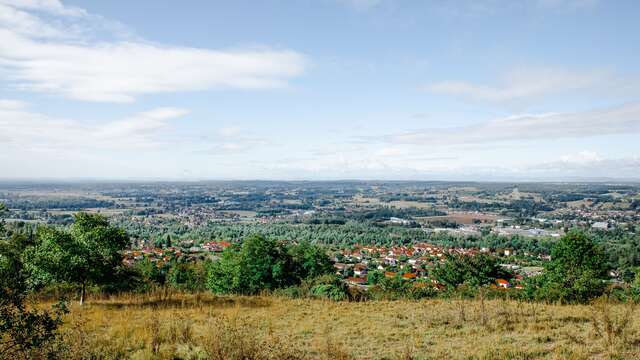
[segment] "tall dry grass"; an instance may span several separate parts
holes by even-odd
[[[640,359],[640,315],[631,305],[615,304],[604,299],[592,305],[561,306],[503,300],[488,300],[483,297],[473,300],[374,301],[357,303],[261,296],[249,297],[238,296],[220,297],[209,294],[185,294],[163,291],[149,294],[94,298],[82,307],[73,305],[65,323],[62,334],[68,350],[63,356],[72,359],[104,359],[121,358],[146,359],[474,359]]]

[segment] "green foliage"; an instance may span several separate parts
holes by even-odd
[[[239,251],[229,248],[224,251],[221,259],[210,266],[208,286],[213,292],[222,293],[254,294],[262,290],[269,290],[288,286],[294,283],[293,261],[284,245],[274,240],[268,240],[260,236],[251,236],[244,241]]]
[[[28,259],[30,268],[40,284],[53,281],[74,283],[82,285],[81,303],[84,297],[84,289],[87,284],[107,284],[114,279],[113,275],[118,267],[122,265],[122,257],[121,252],[129,243],[128,237],[122,229],[111,226],[103,216],[92,214],[80,213],[75,216],[75,221],[69,232],[50,227],[43,227],[37,230],[38,243],[27,251],[25,259]]]
[[[272,290],[289,286],[299,283],[302,279],[331,272],[332,266],[327,256],[321,248],[305,243],[299,245],[287,246],[281,242],[265,238],[259,235],[253,235],[244,240],[240,249],[234,248],[227,248],[223,253],[220,259],[209,266],[207,287],[215,293],[229,293],[254,294],[263,290]]]
[[[566,303],[583,303],[601,295],[606,288],[605,281],[607,277],[605,259],[603,250],[582,232],[573,229],[563,237],[552,250],[552,259],[549,263],[544,274],[530,280],[528,292],[533,298],[549,301],[560,301]]]
[[[305,279],[298,285],[277,290],[274,294],[294,298],[312,298],[327,299],[337,301],[347,300],[352,300],[353,295],[347,284],[343,282],[340,278],[332,274],[328,274],[317,277]]]
[[[369,285],[374,285],[378,284],[381,280],[383,280],[385,276],[383,271],[378,270],[374,270],[369,272],[368,273],[367,280]]]
[[[5,205],[4,203],[0,202],[0,236],[4,236],[3,235],[5,231],[4,226],[4,218],[8,210]]]
[[[30,292],[29,281],[29,272],[25,267],[22,261],[22,254],[28,241],[22,235],[14,234],[6,240],[4,230],[0,235],[0,358],[28,358],[47,355],[47,346],[57,337],[57,330],[61,323],[61,316],[67,311],[63,301],[51,311],[40,311],[26,306],[25,301]]]
[[[167,282],[173,287],[185,291],[199,291],[204,290],[207,276],[206,265],[202,262],[191,263],[185,262],[176,262],[169,270],[167,276]]]
[[[372,299],[381,300],[415,299],[434,297],[436,294],[435,290],[430,286],[421,286],[423,283],[409,281],[404,279],[398,275],[391,277],[385,277],[383,274],[383,277],[379,279],[376,285],[370,287],[368,291],[369,295]]]
[[[301,288],[305,288],[309,289],[308,294],[310,297],[327,299],[335,301],[341,301],[349,298],[349,288],[341,279],[334,275],[326,275],[314,278],[305,281]]]
[[[455,288],[462,284],[466,284],[472,286],[480,286],[494,283],[499,278],[509,278],[510,276],[505,270],[500,267],[495,257],[485,254],[478,254],[474,256],[470,256],[458,254],[455,255],[447,254],[444,263],[440,264],[433,270],[433,274],[440,283],[451,288]]]
[[[299,279],[304,279],[312,277],[316,277],[333,272],[333,265],[332,263],[326,254],[326,250],[322,247],[314,245],[307,241],[304,241],[297,245],[290,246],[288,251],[294,263],[294,267],[296,271],[296,277]]]
[[[140,261],[136,262],[134,268],[135,271],[138,275],[144,287],[148,289],[149,288],[165,284],[166,280],[166,275],[164,269],[159,268],[156,262],[152,261],[147,258],[145,258]]]

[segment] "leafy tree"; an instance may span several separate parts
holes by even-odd
[[[508,273],[500,267],[495,257],[485,254],[479,254],[472,256],[457,254],[447,254],[444,263],[434,268],[433,273],[436,279],[444,285],[453,288],[465,283],[472,286],[479,286],[494,283],[496,279],[510,277]]]
[[[564,236],[554,247],[551,255],[552,259],[547,266],[544,274],[531,280],[529,292],[536,298],[554,301],[583,303],[602,294],[605,288],[605,281],[607,274],[606,262],[603,250],[581,231],[573,230]]]
[[[151,286],[153,286],[165,284],[166,280],[166,276],[162,269],[158,267],[157,263],[152,261],[148,258],[144,258],[144,259],[135,263],[135,270],[139,275],[143,284],[147,289]]]
[[[410,297],[412,286],[412,282],[404,280],[398,275],[391,277],[382,277],[375,286],[373,286],[368,290],[371,296],[376,299],[398,299]]]
[[[27,307],[25,300],[31,290],[29,286],[29,272],[22,261],[24,248],[28,241],[21,234],[13,234],[10,238],[6,238],[5,230],[1,228],[0,233],[0,358],[31,358],[37,355],[46,356],[47,345],[56,338],[58,327],[62,324],[61,317],[66,311],[63,301],[54,308],[52,312],[39,310]]]
[[[167,274],[167,281],[172,286],[178,289],[192,291],[196,291],[203,290],[207,274],[205,265],[201,262],[192,263],[184,262],[177,262],[172,265]]]
[[[42,282],[57,281],[79,284],[81,288],[80,303],[84,302],[86,285],[95,284],[107,284],[112,281],[115,271],[122,263],[122,256],[121,252],[129,243],[129,239],[124,230],[110,225],[103,216],[97,214],[77,213],[70,231],[65,231],[50,227],[40,228],[38,232],[38,244],[29,250],[26,258],[30,260],[30,266],[37,278]]]
[[[293,260],[296,271],[296,275],[300,280],[312,277],[317,277],[323,275],[332,273],[334,268],[332,263],[326,253],[325,249],[319,246],[314,245],[307,241],[304,241],[297,245],[290,246],[288,251]]]
[[[217,293],[231,293],[254,294],[262,290],[271,290],[281,288],[300,283],[304,279],[316,277],[332,273],[334,268],[323,248],[304,241],[298,245],[287,246],[281,242],[258,235],[253,235],[245,239],[240,248],[234,247],[227,248],[223,253],[220,260],[209,265],[207,285],[209,289]]]
[[[209,270],[208,285],[211,290],[217,293],[229,292],[247,294],[253,294],[265,289],[269,290],[288,286],[296,283],[297,278],[293,260],[284,245],[274,240],[270,240],[256,234],[244,240],[241,249],[237,252],[233,249],[227,248],[219,261],[213,263]]]
[[[379,270],[373,270],[368,273],[368,278],[367,276],[368,284],[371,285],[375,285],[379,283],[385,277],[384,272],[383,272]]]
[[[224,293],[239,292],[241,285],[241,280],[239,277],[239,253],[230,247],[223,251],[220,259],[214,262],[209,266],[207,280],[207,287],[215,293]]]
[[[0,236],[4,236],[3,235],[5,231],[4,226],[4,219],[5,215],[8,211],[5,205],[5,204],[0,202]]]
[[[329,299],[335,301],[339,301],[347,299],[349,296],[349,290],[347,285],[341,279],[334,275],[324,275],[319,277],[309,279],[304,283],[311,286],[309,293],[310,297]]]

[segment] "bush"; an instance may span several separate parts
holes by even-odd
[[[261,291],[285,288],[300,283],[304,278],[325,274],[332,271],[328,257],[321,249],[307,244],[295,245],[288,247],[282,243],[259,236],[252,236],[245,239],[240,249],[228,248],[224,251],[220,260],[211,264],[208,270],[207,287],[215,293],[255,294]]]

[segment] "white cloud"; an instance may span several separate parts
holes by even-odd
[[[636,156],[632,156],[623,158],[604,158],[597,154],[589,151],[583,151],[578,153],[562,156],[560,160],[544,162],[527,166],[524,166],[519,169],[521,173],[534,177],[541,177],[551,179],[562,179],[566,180],[575,179],[625,179],[637,181],[640,180],[640,157]]]
[[[100,123],[70,119],[53,118],[45,115],[30,111],[25,104],[13,103],[9,100],[2,100],[0,104],[0,127],[3,137],[0,141],[6,149],[10,147],[24,151],[53,151],[58,152],[82,150],[97,150],[104,149],[117,151],[146,148],[159,148],[164,142],[158,138],[164,128],[169,127],[169,121],[187,114],[187,110],[174,108],[159,108],[137,114],[121,119]]]
[[[607,78],[607,74],[602,71],[577,72],[553,68],[522,68],[512,70],[503,75],[498,86],[479,85],[462,81],[445,81],[432,84],[425,87],[431,92],[464,97],[479,100],[484,100],[494,102],[502,102],[536,98],[558,93],[588,88],[600,83]]]
[[[390,135],[381,138],[387,142],[401,144],[413,144],[449,146],[490,143],[519,140],[552,139],[590,137],[605,135],[640,133],[640,102],[617,107],[584,112],[566,113],[554,113],[538,115],[522,115],[488,121],[465,126],[427,129]]]
[[[598,153],[586,150],[577,153],[564,155],[561,157],[561,161],[565,163],[572,164],[588,164],[596,162],[602,161],[602,157]]]
[[[7,23],[0,21],[0,68],[11,86],[24,90],[51,93],[78,100],[112,102],[132,102],[140,95],[167,92],[192,91],[223,88],[252,89],[277,88],[287,86],[288,80],[304,72],[307,61],[301,53],[284,49],[258,48],[215,50],[155,44],[139,40],[91,41],[76,38],[88,31],[87,24],[76,24],[60,27],[51,25],[32,11],[28,13],[19,9],[36,9],[42,3],[54,14],[68,16],[77,13],[54,1],[1,1],[5,4],[0,6],[0,19],[11,19]]]
[[[17,110],[26,107],[27,105],[26,103],[21,101],[8,99],[0,99],[0,110]]]
[[[73,17],[86,16],[87,12],[77,7],[63,5],[59,0],[0,0],[0,4],[11,6],[18,9],[25,9],[33,11],[39,11],[61,16],[69,16]]]
[[[240,135],[242,131],[243,130],[238,127],[225,127],[218,130],[218,134],[223,137],[231,137]]]
[[[12,7],[4,5],[0,1],[0,28],[11,29],[12,32],[26,36],[41,38],[65,38],[70,37],[70,33],[55,26],[44,23],[37,17],[28,13]]]

